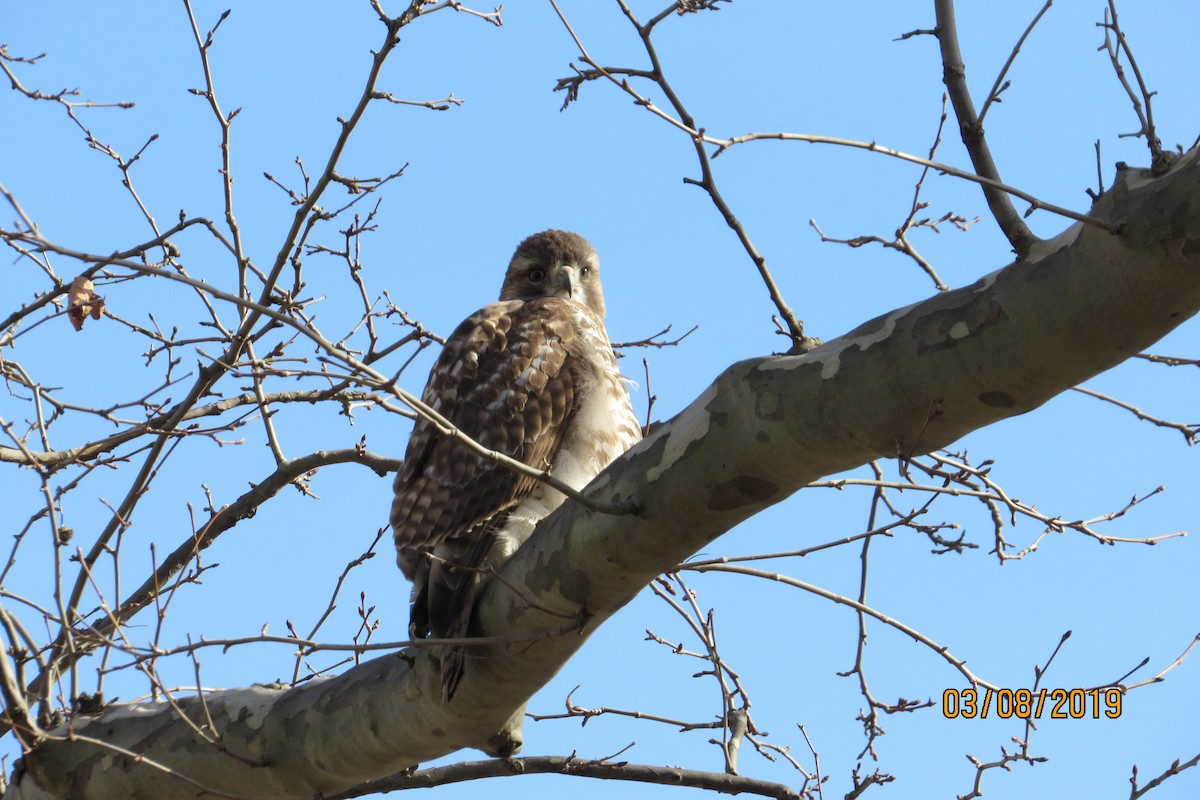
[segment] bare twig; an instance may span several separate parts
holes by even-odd
[[[401,772],[385,778],[363,784],[348,792],[327,796],[327,800],[345,800],[379,792],[431,787],[491,777],[511,777],[536,774],[563,774],[617,781],[629,781],[704,789],[726,794],[750,794],[782,800],[799,800],[802,796],[788,786],[725,773],[706,772],[679,768],[608,761],[581,759],[573,754],[569,756],[549,756],[468,762],[410,772]]]
[[[876,610],[851,599],[811,584],[777,573],[736,565],[720,565],[714,564],[699,568],[695,571],[704,572],[710,571],[725,572],[774,581],[801,589],[868,615],[901,632],[933,650],[962,674],[972,686],[996,689],[996,686],[975,676],[965,665],[965,659],[959,659],[951,654],[948,647],[939,644],[918,631]]]
[[[1080,393],[1106,402],[1128,411],[1141,420],[1149,422],[1157,426],[1179,431],[1184,437],[1187,444],[1192,445],[1200,441],[1200,423],[1184,423],[1165,420],[1146,413],[1132,405],[1105,394],[1084,387],[1078,386],[1072,389]]]
[[[1152,109],[1152,98],[1155,93],[1149,90],[1134,58],[1126,36],[1120,27],[1114,0],[1108,0],[1103,21],[1096,24],[1105,30],[1104,42],[1097,49],[1107,53],[1118,79],[1129,97],[1140,125],[1139,130],[1132,133],[1121,134],[1122,137],[1141,137],[1145,139],[1151,154],[1151,169],[1154,174],[1162,174],[1173,160],[1163,148],[1155,127]],[[1136,92],[1130,84],[1120,60],[1122,52],[1127,59],[1138,85]]]
[[[1053,0],[1046,0],[1046,2],[1038,12],[1022,34],[1005,62],[998,75],[979,114],[978,125],[981,126],[992,104],[1002,102],[1001,95],[1011,85],[1005,78],[1014,62],[1024,43],[1034,28],[1052,5]]]
[[[1175,759],[1170,766],[1159,775],[1139,788],[1138,781],[1138,769],[1136,764],[1132,767],[1130,800],[1137,800],[1156,788],[1168,779],[1200,764],[1200,752],[1185,762],[1180,759]]]

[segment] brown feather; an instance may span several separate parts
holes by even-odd
[[[484,446],[545,470],[561,442],[565,419],[574,405],[574,389],[581,368],[567,352],[577,341],[567,302],[554,297],[493,303],[467,319],[448,340],[432,372],[422,400],[465,434]],[[441,435],[433,423],[420,418],[415,424],[404,465],[395,482],[392,522],[396,544],[401,550],[401,569],[412,579],[414,551],[459,536],[519,501],[535,487],[536,481],[470,451],[464,443]],[[524,387],[514,385],[519,376],[528,376]]]

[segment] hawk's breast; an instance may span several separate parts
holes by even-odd
[[[572,301],[570,305],[575,323],[576,336],[572,351],[579,374],[576,383],[575,407],[559,447],[547,466],[555,478],[575,489],[582,489],[608,465],[641,439],[641,427],[631,405],[626,379],[621,376],[611,344],[600,319],[586,307]],[[499,559],[507,558],[527,537],[537,523],[560,505],[565,498],[561,493],[543,484],[539,485],[516,506],[498,542]]]

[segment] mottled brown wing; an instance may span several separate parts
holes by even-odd
[[[575,407],[579,365],[576,350],[576,333],[569,301],[548,297],[525,301],[516,300],[493,303],[466,319],[450,337],[432,371],[422,399],[465,434],[486,447],[540,469],[548,467],[561,443],[566,421]],[[530,493],[537,482],[475,453],[457,440],[441,435],[432,423],[418,418],[408,445],[404,467],[395,479],[391,519],[400,567],[411,581],[417,574],[427,548],[468,534]]]

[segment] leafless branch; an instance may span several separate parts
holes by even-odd
[[[1017,254],[1025,254],[1037,240],[1013,205],[1009,193],[1027,200],[1032,198],[1003,189],[999,171],[993,159],[966,82],[966,71],[959,45],[953,0],[934,0],[937,23],[937,37],[941,50],[945,81],[958,121],[962,140],[968,151],[986,199],[994,217]],[[1035,207],[1048,208],[1043,203]]]
[[[807,792],[801,794],[785,785],[734,775],[651,765],[635,764],[625,761],[593,760],[583,759],[573,754],[569,756],[549,756],[466,762],[411,772],[403,772],[364,784],[346,793],[329,796],[326,800],[345,800],[379,792],[432,787],[485,778],[543,774],[563,774],[617,781],[628,781],[703,789],[725,794],[749,794],[785,800],[815,797]]]
[[[1170,766],[1159,775],[1139,788],[1138,781],[1138,769],[1136,765],[1132,767],[1130,800],[1137,800],[1159,786],[1168,779],[1200,764],[1200,752],[1197,755],[1185,762],[1180,759],[1175,759]]]
[[[1002,103],[1001,95],[1010,87],[1011,83],[1005,79],[1025,41],[1041,19],[1051,7],[1053,0],[1047,0],[1021,35],[998,75],[979,114],[978,125],[982,126],[984,120],[993,103]]]
[[[1188,445],[1196,444],[1200,439],[1200,423],[1182,423],[1165,420],[1146,413],[1132,405],[1108,395],[1083,387],[1074,387],[1074,391],[1106,402],[1128,411],[1141,420],[1149,422],[1157,426],[1176,430],[1182,433]]]
[[[671,331],[671,325],[652,335],[639,340],[627,342],[616,342],[611,344],[614,350],[619,350],[642,347],[658,348],[673,347],[677,346],[691,334],[701,327],[697,324],[681,335],[673,339],[659,339]]]
[[[966,661],[953,656],[947,647],[939,644],[918,631],[872,608],[846,597],[808,583],[781,574],[738,565],[724,565],[714,564],[698,568],[699,572],[725,572],[774,581],[803,590],[866,614],[899,631],[930,648],[953,666],[973,686],[995,689],[996,686],[975,676],[965,665]]]
[[[1103,21],[1096,25],[1104,29],[1104,42],[1096,49],[1105,51],[1108,55],[1117,77],[1130,99],[1140,124],[1139,131],[1120,135],[1124,137],[1144,137],[1151,154],[1151,169],[1156,175],[1164,172],[1173,160],[1168,152],[1164,151],[1155,127],[1152,109],[1152,98],[1155,93],[1149,90],[1135,60],[1127,39],[1120,27],[1114,0],[1108,0]],[[1136,92],[1130,84],[1120,61],[1123,52],[1139,86]]]
[[[705,141],[704,130],[698,127],[669,82],[663,70],[651,37],[654,26],[677,7],[663,12],[645,25],[640,23],[624,0],[618,0],[620,7],[637,32],[652,68],[643,75],[661,89],[678,116],[678,120],[661,111],[648,100],[633,90],[628,81],[616,79],[614,72],[603,67],[592,59],[555,0],[550,1],[562,23],[580,51],[582,61],[595,70],[595,76],[603,76],[636,98],[638,103],[688,134],[694,148],[702,176],[699,180],[684,178],[685,182],[704,189],[725,221],[735,233],[757,270],[779,315],[787,324],[787,334],[799,350],[811,349],[817,341],[805,336],[803,325],[785,300],[768,267],[766,258],[759,252],[741,222],[728,205],[719,191],[709,159],[704,148]],[[578,84],[574,84],[574,96],[578,95]],[[561,80],[558,88],[565,88]],[[568,103],[572,96],[569,90]]]
[[[427,108],[431,110],[443,111],[448,110],[453,106],[460,106],[466,101],[461,98],[456,98],[451,94],[442,99],[430,101],[417,101],[397,98],[388,92],[376,92],[373,99],[382,100],[395,104]]]
[[[1136,354],[1134,357],[1169,366],[1193,366],[1200,367],[1200,359],[1193,359],[1170,356],[1142,353],[1144,354]]]

